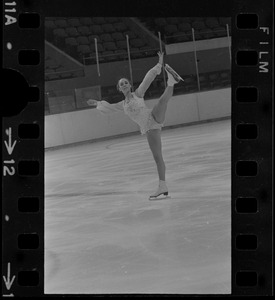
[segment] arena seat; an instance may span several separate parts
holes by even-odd
[[[103,33],[105,34],[100,35],[100,40],[103,42],[112,42],[113,40],[112,36],[110,35],[112,34],[107,33]]]
[[[68,35],[68,36],[72,37],[76,37],[79,36],[79,33],[75,27],[69,27],[65,29],[65,30]]]
[[[122,40],[126,39],[125,38],[121,32],[114,32],[116,33],[112,33],[112,36],[113,40],[117,41]]]
[[[89,45],[90,43],[87,37],[85,36],[80,36],[76,38],[77,43],[80,45]]]
[[[45,20],[45,28],[51,30],[56,29],[54,28],[58,28],[57,27],[56,23],[52,20]]]
[[[117,48],[122,49],[127,49],[127,42],[124,40],[120,41],[118,41],[116,42],[117,46]]]
[[[103,48],[104,46],[105,50],[109,51],[113,51],[117,50],[116,44],[113,42],[107,42],[103,43]]]
[[[104,17],[93,17],[92,20],[94,24],[96,24],[100,25],[106,23],[106,22]]]
[[[129,39],[133,39],[137,37],[137,35],[132,31],[128,30],[124,32],[123,35],[125,36],[124,40],[126,37],[127,34],[129,38]]]
[[[192,24],[192,28],[194,28],[194,30],[200,30],[206,28],[206,27],[203,21],[194,21]]]
[[[180,23],[178,26],[178,28],[179,30],[184,32],[189,31],[191,32],[192,27],[191,27],[190,23]]]
[[[90,28],[92,33],[95,34],[100,34],[104,33],[104,32],[101,26],[97,24],[93,24],[95,25],[91,25]]]
[[[165,26],[164,29],[166,35],[174,35],[172,34],[178,32],[178,28],[177,25],[171,24],[169,24]]]
[[[53,30],[53,32],[54,36],[63,37],[64,37],[64,38],[68,36],[68,35],[64,28],[57,28]]]
[[[79,20],[78,18],[70,18],[72,19],[68,19],[68,27],[78,27],[82,26],[82,25]]]
[[[88,38],[90,43],[94,43],[96,41],[94,40],[96,37],[97,41],[97,42],[101,42],[101,40],[100,36],[92,34],[93,35],[89,35]]]
[[[76,39],[77,38],[71,37],[69,37],[65,39],[65,44],[75,46],[79,45],[78,44],[78,43]]]
[[[100,53],[104,51],[105,51],[105,50],[102,44],[100,43],[98,43],[97,46],[98,53],[99,51]],[[95,50],[94,51],[95,53]]]
[[[63,19],[56,19],[55,21],[55,25],[60,28],[67,28],[68,26],[67,20]]]
[[[109,34],[115,32],[116,32],[116,30],[113,25],[109,23],[106,23],[101,25],[104,32]]]
[[[217,18],[206,18],[205,25],[206,23],[206,26],[212,29],[220,26]]]
[[[114,23],[113,25],[117,32],[118,31],[123,32],[127,30],[128,29],[126,25],[122,22],[117,22],[119,23]]]
[[[77,47],[77,51],[82,55],[80,56],[86,56],[84,55],[90,54],[91,51],[89,45],[78,45]]]
[[[81,26],[77,28],[77,30],[81,36],[82,35],[87,36],[91,34],[90,28],[87,26]]]
[[[85,26],[93,25],[92,24],[92,18],[90,17],[83,17],[79,18],[80,23]]]
[[[136,48],[139,48],[145,46],[145,42],[141,39],[139,38],[135,38],[137,39],[132,39],[131,41],[131,45]]]

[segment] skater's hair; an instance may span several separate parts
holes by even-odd
[[[131,85],[131,82],[128,78],[124,77],[120,78],[117,82],[117,85],[116,86],[118,91],[121,92],[119,88],[119,84],[120,80],[122,80],[123,79],[128,81],[130,85]],[[132,90],[132,86],[131,86],[131,90]]]

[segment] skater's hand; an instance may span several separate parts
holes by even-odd
[[[88,101],[87,99],[87,104],[91,106],[97,106],[97,100],[89,99]]]
[[[159,64],[163,65],[163,59],[164,53],[159,51],[158,53],[159,59]]]

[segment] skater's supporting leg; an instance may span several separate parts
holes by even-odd
[[[161,131],[159,130],[151,130],[147,132],[147,137],[148,143],[153,155],[154,159],[156,163],[159,177],[159,180],[165,181],[165,173],[166,169],[162,154],[161,134]]]
[[[154,194],[150,196],[150,200],[156,199],[161,195],[165,197],[169,196],[168,195],[168,189],[166,185],[165,178],[165,173],[166,169],[162,154],[161,134],[161,130],[151,130],[147,132],[147,137],[149,145],[156,163],[159,177],[159,185],[157,190]]]

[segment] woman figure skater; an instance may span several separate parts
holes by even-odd
[[[155,66],[147,72],[143,80],[137,89],[133,93],[131,90],[131,85],[128,79],[122,77],[118,82],[117,89],[124,94],[125,99],[123,101],[113,104],[104,101],[88,100],[87,103],[92,106],[96,105],[97,109],[104,113],[108,113],[118,111],[123,111],[135,122],[139,125],[141,134],[146,134],[149,146],[152,152],[157,168],[159,179],[159,185],[157,191],[149,197],[149,200],[154,200],[168,197],[168,189],[165,176],[166,169],[162,154],[161,129],[165,120],[165,115],[167,108],[168,101],[169,101],[173,94],[174,84],[178,83],[182,79],[167,63],[164,68],[168,76],[167,86],[164,92],[161,96],[157,104],[151,109],[146,106],[143,98],[145,93],[156,76],[160,74],[163,64],[163,53],[158,52],[159,60],[156,66]]]

